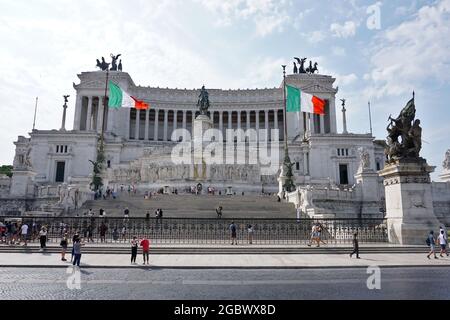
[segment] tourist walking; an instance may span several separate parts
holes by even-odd
[[[447,256],[449,256],[448,249],[447,251],[448,243],[448,235],[446,231],[443,226],[440,226],[440,233],[444,232],[444,235],[446,243],[446,252]]]
[[[83,243],[82,243],[80,239],[76,239],[78,240],[73,244],[73,249],[75,257],[74,258],[73,263],[74,267],[75,265],[79,267],[80,266],[81,256],[82,256],[81,247],[85,244]]]
[[[218,206],[216,209],[217,218],[220,218],[218,219],[222,218],[222,210],[223,210],[222,206]]]
[[[124,210],[124,222],[128,222],[129,220],[129,216],[130,212],[127,206]]]
[[[92,224],[90,224],[87,228],[87,234],[88,242],[94,242],[93,237],[93,229],[94,229]]]
[[[446,250],[447,244],[447,240],[444,233],[444,230],[440,230],[440,235],[439,233],[438,239],[440,246],[440,257],[443,257],[443,254],[446,254],[448,257],[447,248]]]
[[[66,260],[65,255],[67,250],[68,244],[67,234],[64,234],[62,239],[60,243],[61,249],[61,260],[63,261],[67,261],[67,258]]]
[[[320,243],[323,243],[325,246],[326,244],[322,239],[322,233],[324,228],[323,228],[322,224],[318,223],[316,229],[316,235],[317,235],[316,239],[317,243],[317,247],[320,247]]]
[[[117,229],[117,227],[115,227],[112,234],[113,240],[113,241],[117,242],[119,239],[119,233]]]
[[[124,226],[123,225],[121,233],[122,239],[123,240],[125,241],[126,239],[126,227]]]
[[[42,251],[46,248],[47,236],[47,232],[45,227],[42,227],[39,233],[40,245],[40,251]]]
[[[353,246],[353,250],[351,254],[350,252],[350,258],[352,258],[353,254],[356,254],[357,259],[360,259],[359,254],[359,247],[358,234],[356,231],[353,235],[353,241],[352,239]]]
[[[235,245],[239,244],[237,242],[237,228],[234,222],[235,221],[232,221],[229,227],[229,229],[231,233],[231,245],[235,244]]]
[[[101,226],[99,227],[100,237],[101,243],[106,242],[106,233],[108,228],[107,227],[105,224],[105,223],[102,222]]]
[[[138,248],[138,242],[136,236],[133,236],[133,238],[131,242],[131,264],[136,264],[136,260]]]
[[[144,236],[140,242],[140,246],[142,247],[143,251],[143,264],[149,264],[149,251],[150,241]]]
[[[254,233],[253,226],[250,224],[249,223],[247,227],[248,237],[248,243],[251,244],[252,244],[253,238],[253,231]]]
[[[317,237],[317,225],[315,224],[312,226],[310,240],[308,245],[309,247],[311,246],[313,241],[316,241]]]
[[[435,246],[436,240],[434,236],[434,232],[435,231],[431,230],[427,238],[426,243],[430,248],[430,250],[427,256],[428,259],[430,259],[430,256],[433,255],[435,259],[438,259],[435,252]]]
[[[22,241],[23,239],[24,245],[25,246],[27,246],[27,239],[28,229],[28,225],[25,223],[23,223],[20,229],[21,231],[21,237],[20,241]],[[19,243],[20,245],[20,242]]]
[[[78,232],[79,231],[76,231],[72,238],[72,242],[73,244],[77,242],[77,240],[80,240],[80,236]],[[73,261],[75,253],[74,252],[74,247],[72,247],[71,256],[71,262]]]

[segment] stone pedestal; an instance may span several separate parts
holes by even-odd
[[[362,203],[361,212],[361,218],[383,218],[383,214],[380,212],[379,203],[380,196],[379,183],[379,176],[376,172],[371,169],[359,170],[355,176],[356,184],[356,189],[358,193],[359,199]]]
[[[192,133],[193,138],[194,154],[194,165],[201,165],[202,172],[199,172],[197,167],[197,173],[198,177],[193,178],[203,177],[207,173],[203,171],[205,165],[203,157],[203,150],[205,143],[203,139],[205,131],[209,130],[209,129],[213,128],[213,123],[210,118],[206,115],[200,115],[194,120],[193,135]]]
[[[427,236],[430,230],[438,231],[440,224],[434,213],[431,189],[430,173],[434,171],[434,167],[428,166],[425,159],[419,158],[420,159],[400,160],[388,165],[379,173],[384,179],[386,199],[386,217],[387,219],[389,242],[404,245],[424,245]]]
[[[19,197],[34,196],[34,183],[33,183],[36,173],[26,170],[17,170],[13,172],[11,183],[10,195]]]

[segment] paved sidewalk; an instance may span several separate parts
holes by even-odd
[[[196,254],[185,255],[177,254],[150,254],[150,268],[321,268],[344,267],[391,266],[450,266],[450,257],[435,259],[427,259],[426,251],[422,254],[371,254],[361,255],[361,259],[350,258],[348,254],[328,254],[324,255],[308,254],[275,255],[265,254],[244,254],[226,255],[212,254],[208,255]],[[47,253],[0,253],[0,267],[67,267],[71,263],[60,261],[60,255]],[[94,268],[130,268],[143,267],[140,253],[137,259],[138,265],[130,265],[130,256],[126,255],[100,254],[83,254],[81,267]],[[70,252],[67,256],[70,261]]]

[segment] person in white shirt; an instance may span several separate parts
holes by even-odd
[[[27,246],[27,238],[28,230],[28,226],[25,222],[23,225],[22,223],[21,230],[21,242],[23,239],[24,243],[24,246]]]
[[[447,240],[444,233],[444,230],[441,230],[439,235],[438,238],[439,243],[441,247],[440,253],[440,257],[443,257],[443,253],[445,253],[448,257],[448,254],[446,248],[447,244]]]
[[[40,251],[42,251],[46,248],[47,236],[47,232],[45,228],[46,227],[42,227],[40,233],[39,231],[40,245]]]

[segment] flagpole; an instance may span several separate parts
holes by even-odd
[[[286,113],[287,113],[286,85],[286,70],[285,72],[286,65],[282,65],[283,71],[283,93],[284,105],[283,109],[284,121],[284,152],[285,150],[283,165],[285,168],[285,179],[283,187],[286,192],[291,192],[295,186],[292,179],[293,175],[292,170],[292,164],[290,160],[288,149],[287,132],[287,117]]]
[[[372,125],[371,112],[371,104],[369,100],[368,104],[369,116],[370,130],[370,134],[373,135]]]
[[[36,117],[38,102],[38,97],[36,97],[35,108],[34,115],[33,126],[32,130],[34,131],[35,129],[35,125]]]

